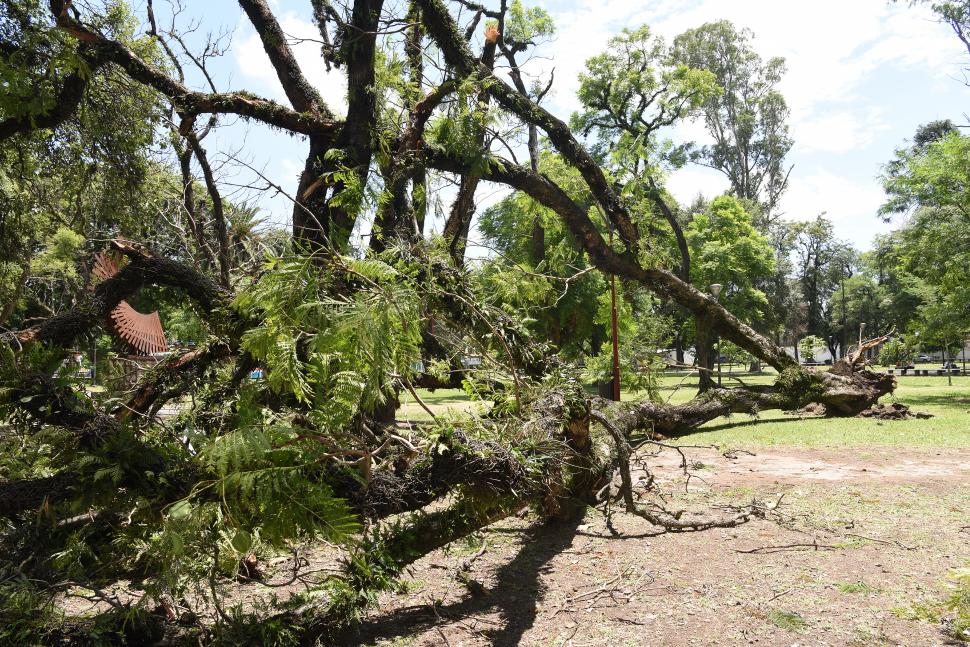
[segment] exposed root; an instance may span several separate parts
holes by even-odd
[[[893,403],[891,404],[876,404],[869,408],[860,412],[857,417],[864,418],[872,418],[882,420],[928,419],[933,415],[925,412],[912,411],[907,405],[899,403]]]
[[[797,409],[784,412],[787,414],[803,417],[823,417],[827,415],[827,410],[824,404],[814,402]]]

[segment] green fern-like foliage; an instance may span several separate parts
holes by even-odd
[[[244,313],[260,313],[263,323],[243,336],[243,347],[266,366],[268,383],[277,392],[290,394],[311,410],[311,417],[322,429],[338,430],[361,411],[369,411],[386,400],[390,385],[397,379],[410,375],[413,365],[420,357],[419,301],[412,285],[402,280],[396,269],[381,260],[339,259],[340,265],[334,275],[324,275],[312,257],[270,258],[265,276],[237,299],[236,307]],[[351,296],[344,295],[338,287],[345,282],[355,283]]]
[[[244,533],[258,532],[262,541],[279,546],[287,540],[304,536],[318,536],[333,541],[345,542],[359,528],[356,519],[343,501],[333,496],[328,486],[320,480],[318,465],[323,458],[319,443],[301,442],[297,431],[284,427],[242,427],[213,441],[200,455],[200,460],[217,476],[214,481],[204,484],[198,491],[199,498],[206,501],[214,494],[221,506],[219,513],[226,530],[232,530],[235,541],[231,547],[243,555],[249,550]],[[170,514],[187,516],[193,511],[190,499],[176,504]]]

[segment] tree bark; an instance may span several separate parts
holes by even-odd
[[[763,387],[713,388],[684,405],[670,405],[649,401],[600,407],[608,412],[616,425],[628,436],[641,431],[652,432],[668,437],[677,437],[691,433],[703,424],[730,414],[757,414],[761,411],[775,409],[794,410],[812,403],[823,404],[830,415],[843,416],[854,416],[875,404],[879,398],[895,389],[895,381],[892,376],[866,371],[845,374],[825,372],[790,373],[776,385]]]
[[[699,386],[699,391],[704,392],[713,387],[715,381],[713,377],[714,365],[712,361],[713,337],[711,333],[711,327],[703,316],[696,316],[695,321],[695,362],[698,368]]]
[[[462,266],[467,246],[467,241],[475,211],[475,195],[480,179],[477,174],[466,170],[461,175],[458,193],[444,227],[443,236],[448,243],[451,256],[456,265]],[[494,67],[497,38],[490,38],[487,33],[486,40],[480,60],[480,65],[490,71]],[[477,110],[483,114],[487,111],[490,96],[488,92],[482,90],[477,99]],[[475,142],[481,149],[485,147],[485,131],[483,127],[475,136]]]

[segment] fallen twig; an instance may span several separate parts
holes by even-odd
[[[760,554],[778,552],[790,549],[809,548],[816,550],[834,550],[840,548],[839,546],[818,543],[814,541],[811,543],[795,543],[782,545],[758,547],[751,549],[735,549],[735,552],[746,554]]]
[[[854,537],[882,544],[891,545],[895,545],[905,550],[915,550],[919,547],[913,546],[908,546],[897,540],[884,540],[854,533],[845,533],[845,536],[850,537]]]

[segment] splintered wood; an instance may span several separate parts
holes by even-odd
[[[158,313],[143,314],[138,312],[126,301],[122,300],[110,313],[113,330],[121,339],[139,352],[148,355],[153,353],[164,352],[167,348],[167,343]],[[107,252],[103,252],[96,255],[92,273],[102,281],[116,275],[120,268],[117,256]]]

